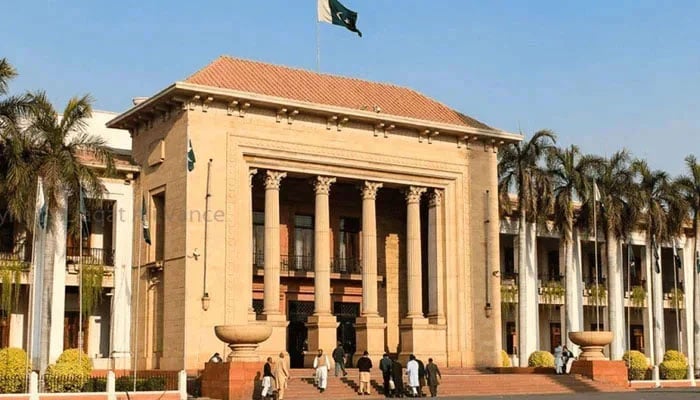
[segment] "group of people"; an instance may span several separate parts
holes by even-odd
[[[437,390],[442,378],[440,370],[430,357],[427,365],[411,354],[406,365],[405,375],[407,376],[407,386],[405,390],[403,378],[404,376],[402,364],[396,359],[391,359],[388,354],[384,354],[380,364],[380,368],[383,377],[384,397],[404,397],[404,395],[411,397],[424,397],[423,387],[428,386],[431,397],[437,396]]]
[[[554,348],[555,370],[556,374],[560,375],[565,373],[569,374],[574,360],[574,356],[572,352],[568,349],[566,345],[562,346],[561,344]]]
[[[277,399],[282,400],[284,399],[285,390],[287,387],[287,382],[290,377],[290,372],[285,357],[284,353],[280,353],[278,359],[273,363],[272,357],[268,357],[263,369],[262,387],[262,391],[261,393],[262,399],[270,398],[274,398],[276,391]]]

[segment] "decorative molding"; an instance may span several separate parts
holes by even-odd
[[[413,186],[409,186],[405,191],[405,197],[408,204],[415,203],[419,202],[422,194],[426,192],[427,189],[424,187]]]
[[[251,187],[253,187],[253,179],[256,174],[257,174],[258,170],[254,168],[250,169],[249,170],[249,182]]]
[[[349,123],[349,118],[345,117],[341,117],[343,118],[339,118],[337,122],[337,131],[342,131],[343,128],[348,121]]]
[[[433,189],[429,194],[429,207],[436,207],[441,205],[444,194],[443,190],[439,189]]]
[[[379,182],[365,181],[361,189],[362,191],[362,199],[364,200],[366,199],[375,200],[377,195],[378,189],[382,187],[383,183]]]
[[[374,136],[377,137],[379,133],[379,132],[383,132],[385,136],[385,123],[383,122],[381,122],[374,125]]]
[[[427,138],[430,132],[430,130],[429,129],[426,129],[419,131],[418,134],[419,143],[423,143],[424,138]]]
[[[282,108],[278,110],[276,114],[276,122],[279,123],[280,123],[283,117],[287,115],[287,108]]]
[[[388,133],[396,128],[394,124],[391,124],[387,126],[384,131],[384,138],[388,138]]]
[[[227,106],[227,115],[231,116],[232,114],[233,116],[234,112],[238,110],[239,101],[237,100],[232,100]]]
[[[227,109],[227,115],[233,115],[235,111],[237,111],[240,118],[244,117],[247,109],[252,105],[248,102],[241,102],[238,100],[233,100],[228,104]]]
[[[207,112],[210,105],[212,103],[214,99],[212,96],[209,96],[205,98],[202,103],[202,110],[203,112]]]
[[[265,190],[279,190],[281,183],[282,179],[287,176],[286,172],[267,170],[265,178]]]
[[[326,125],[327,130],[330,130],[333,124],[337,124],[338,116],[334,115],[329,117],[328,116],[327,123],[327,127]]]
[[[295,110],[297,109],[293,110],[287,115],[287,123],[291,125],[293,123],[294,119],[295,116],[299,114],[299,110]]]
[[[195,110],[196,104],[196,103],[200,101],[200,95],[198,94],[196,94],[189,100],[188,105],[188,109],[191,110]]]
[[[336,177],[318,176],[312,182],[316,194],[329,195],[330,191],[330,187],[332,183],[336,182]]]
[[[432,131],[428,136],[428,144],[432,144],[432,138],[439,135],[441,133],[438,131]]]

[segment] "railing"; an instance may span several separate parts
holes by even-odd
[[[68,263],[75,264],[86,264],[110,266],[114,266],[114,250],[110,250],[98,248],[82,248],[82,254],[79,247],[66,247],[66,258]]]
[[[263,268],[264,266],[264,251],[256,251],[258,252],[253,252],[253,266],[257,268]]]
[[[10,251],[0,251],[0,261],[9,261],[30,262],[31,260],[31,255],[25,250],[24,246],[16,246],[14,250]]]
[[[360,258],[354,257],[344,258],[336,257],[331,260],[331,271],[335,273],[352,274],[360,274],[362,269],[361,266],[361,262]]]
[[[286,272],[314,272],[314,257],[310,255],[281,255],[281,271]]]

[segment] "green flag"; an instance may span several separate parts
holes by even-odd
[[[147,214],[147,204],[146,199],[147,198],[143,197],[142,202],[142,222],[143,238],[145,242],[149,245],[151,244],[150,231],[148,219]]]
[[[191,140],[188,141],[187,162],[187,170],[191,172],[194,168],[196,160],[195,154],[192,145]]]
[[[347,8],[337,0],[318,0],[318,21],[345,27],[349,30],[356,33],[362,38],[362,33],[356,28],[357,17],[357,13]]]

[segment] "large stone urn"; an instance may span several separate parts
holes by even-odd
[[[228,357],[228,361],[258,361],[259,359],[256,350],[259,344],[269,338],[273,332],[271,326],[260,324],[248,324],[246,325],[225,325],[215,326],[215,335],[222,341],[228,344],[231,351]]]
[[[577,359],[584,361],[599,360],[607,360],[603,353],[603,348],[612,342],[613,338],[613,333],[609,331],[581,331],[577,332],[569,332],[568,335],[570,340],[577,345],[581,347],[582,352]]]

